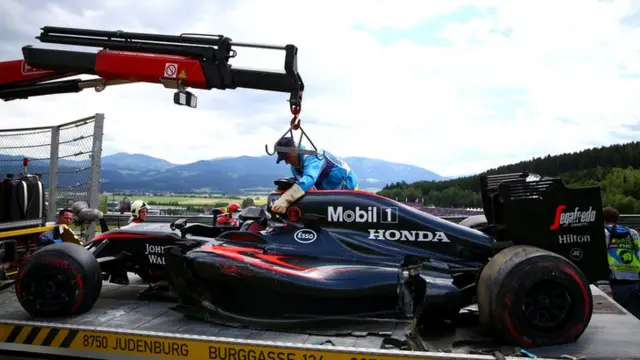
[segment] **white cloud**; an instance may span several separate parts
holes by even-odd
[[[41,46],[32,38],[55,17],[55,25],[168,33],[193,32],[223,34],[242,42],[293,43],[299,47],[299,67],[306,85],[303,107],[303,126],[316,144],[340,155],[366,156],[419,165],[445,175],[464,174],[515,161],[592,146],[620,142],[614,133],[640,120],[640,26],[623,25],[621,20],[638,11],[630,1],[542,0],[534,2],[450,0],[434,1],[330,1],[302,3],[290,0],[274,2],[251,0],[234,2],[195,1],[183,2],[136,1],[136,9],[129,9],[126,1],[103,1],[104,6],[91,5],[92,11],[70,13],[69,7],[51,6],[24,22],[18,1],[6,2],[12,28],[31,37],[16,41],[14,56],[19,56],[19,46],[29,44]],[[96,112],[105,112],[105,151],[141,152],[180,163],[221,156],[264,154],[264,143],[272,144],[287,128],[289,117],[285,94],[270,93],[259,96],[246,90],[196,91],[201,109],[180,108],[172,104],[172,92],[152,84],[113,87],[100,94],[91,92],[0,104],[3,127],[32,126],[69,121]],[[492,11],[465,22],[446,22],[435,38],[418,33],[415,27],[439,21],[442,16],[471,5],[496,8]],[[280,69],[285,55],[280,52],[239,48],[235,66]],[[408,35],[384,47],[376,36],[392,30]],[[281,127],[272,128],[280,118]]]

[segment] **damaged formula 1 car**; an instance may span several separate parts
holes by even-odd
[[[580,337],[590,322],[593,305],[590,284],[608,277],[600,191],[599,187],[568,188],[557,178],[536,179],[526,173],[482,177],[482,191],[487,227],[475,229],[444,220],[387,198],[363,191],[310,191],[290,207],[285,216],[272,218],[264,229],[249,230],[250,220],[243,229],[227,231],[209,239],[187,240],[164,248],[167,279],[180,304],[177,309],[186,314],[218,322],[263,328],[301,331],[322,324],[325,320],[392,319],[413,319],[417,330],[455,319],[465,307],[477,303],[480,323],[501,341],[528,347],[551,345],[570,342]],[[43,267],[66,267],[97,283],[101,275],[95,257],[81,247],[70,244],[56,244],[40,251],[50,256],[32,257],[33,263]],[[83,285],[70,275],[68,305],[87,304],[86,311],[99,295],[99,289]],[[280,188],[269,196],[269,205],[292,183],[288,178],[276,182]]]
[[[500,340],[528,347],[567,343],[579,338],[590,322],[593,302],[589,284],[608,277],[600,191],[598,187],[567,189],[559,178],[538,179],[523,173],[482,177],[482,190],[487,226],[479,230],[455,224],[384,197],[360,191],[310,191],[289,209],[281,221],[260,232],[226,232],[210,243],[192,248],[168,247],[165,254],[171,288],[179,296],[183,313],[221,322],[242,323],[256,327],[285,329],[321,326],[323,320],[357,318],[414,318],[418,329],[437,325],[439,321],[456,319],[462,308],[478,303],[480,323]],[[286,187],[271,195],[270,204]]]
[[[608,278],[600,189],[596,187],[567,189],[560,179],[535,179],[524,173],[482,177],[483,204],[487,225],[478,228],[450,222],[386,198],[362,191],[310,191],[290,207],[285,216],[272,218],[266,226],[197,235],[177,236],[172,229],[161,230],[163,236],[176,240],[154,244],[163,248],[167,280],[184,313],[236,324],[281,329],[319,326],[325,319],[413,319],[417,329],[438,326],[440,321],[456,319],[463,307],[477,303],[480,322],[498,339],[528,347],[566,343],[578,339],[590,322],[593,305],[589,284]],[[285,72],[264,72],[232,67],[227,61],[235,56],[234,46],[254,47],[223,37],[172,36],[44,27],[40,42],[100,47],[97,53],[23,47],[24,60],[1,63],[0,98],[7,101],[57,93],[74,93],[90,87],[101,91],[108,85],[139,82],[158,83],[175,90],[174,103],[196,108],[195,95],[185,90],[187,86],[206,90],[246,88],[290,93],[293,130],[299,113],[304,87],[297,70],[296,46],[279,47],[286,51]],[[35,252],[21,266],[15,288],[20,304],[33,316],[71,315],[90,310],[100,295],[104,273],[108,264],[118,264],[132,255],[124,240],[143,250],[146,242],[123,235],[119,250],[105,251],[118,240],[95,241],[92,248],[70,243],[53,244]],[[54,81],[72,74],[98,75],[98,79]],[[270,204],[292,183],[279,180],[280,189],[270,196]],[[113,265],[110,272],[126,269]]]

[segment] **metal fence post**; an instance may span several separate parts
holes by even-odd
[[[58,206],[57,205],[58,168],[59,144],[60,126],[53,126],[51,130],[50,155],[49,162],[48,196],[47,217],[47,221],[55,221]]]
[[[89,192],[88,196],[89,200],[89,207],[94,208],[98,208],[100,188],[101,168],[101,162],[102,146],[104,122],[104,114],[98,112],[95,117],[92,148],[91,155],[91,165],[89,185]],[[95,236],[96,224],[92,222],[88,228],[86,234],[88,240]]]

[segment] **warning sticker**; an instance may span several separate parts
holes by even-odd
[[[96,358],[114,358],[126,354],[152,358],[171,359],[184,359],[189,358],[219,360],[327,360],[331,359],[344,360],[403,360],[415,359],[417,355],[422,359],[439,359],[450,358],[445,355],[412,352],[406,355],[395,353],[377,353],[346,348],[340,349],[310,349],[311,346],[289,347],[280,347],[276,345],[259,345],[219,341],[213,338],[200,340],[163,338],[159,336],[140,335],[47,327],[8,325],[3,323],[0,327],[0,348],[7,344],[17,344],[38,346],[40,350],[26,350],[24,351],[53,354],[68,354],[73,356],[75,349],[86,357],[87,351],[95,353]],[[492,359],[492,357],[475,355],[474,359]]]
[[[32,67],[26,63],[27,62],[23,60],[22,63],[22,73],[23,75],[32,74],[45,73],[48,71],[44,70],[40,70]]]
[[[178,64],[174,63],[166,63],[165,66],[164,73],[164,77],[172,78],[176,78],[178,70]]]
[[[187,76],[185,70],[182,70],[179,75],[179,78],[182,79],[186,79]]]

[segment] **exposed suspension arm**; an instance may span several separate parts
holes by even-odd
[[[280,46],[260,44],[237,43],[221,35],[182,34],[178,36],[54,27],[43,27],[38,39],[44,43],[98,47],[103,48],[96,53],[28,47],[22,49],[24,60],[0,62],[0,98],[6,101],[37,96],[78,92],[90,87],[100,91],[107,85],[141,82],[160,83],[169,88],[178,89],[173,102],[180,103],[180,98],[194,96],[184,90],[189,87],[208,90],[217,89],[221,90],[243,88],[290,93],[290,108],[298,110],[301,106],[304,84],[297,70],[297,47],[293,45]],[[244,47],[268,49],[285,51],[284,72],[232,68],[228,61],[237,55],[234,47]],[[78,75],[98,75],[97,79],[87,80],[74,79],[59,81],[63,78]]]

